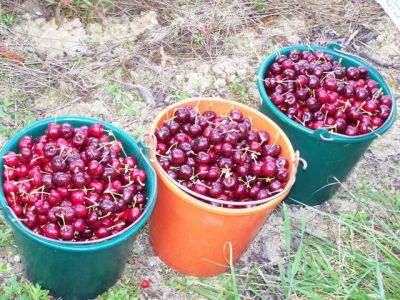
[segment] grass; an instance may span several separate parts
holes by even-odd
[[[11,228],[5,222],[1,217],[0,220],[0,247],[2,247],[13,246],[15,242],[13,237]]]
[[[2,14],[0,9],[0,25],[1,23],[9,27],[13,26],[14,25],[16,21],[14,15],[10,14]]]
[[[88,23],[92,23],[96,21],[100,21],[105,15],[108,11],[112,9],[112,1],[104,0],[66,0],[62,1],[54,0],[41,0],[40,2],[51,11],[55,18],[58,23],[61,24],[63,18],[76,18],[74,17],[80,18],[83,22]]]
[[[0,95],[0,135],[7,137],[11,136],[14,133],[19,129],[35,121],[35,117],[31,113],[26,104],[28,98],[21,94],[10,89],[10,97],[4,97]]]
[[[140,112],[144,108],[145,104],[140,98],[139,96],[133,93],[127,93],[123,88],[120,83],[110,83],[106,88],[107,93],[113,98],[114,106],[117,113],[122,114],[126,116],[133,116]]]
[[[0,286],[0,300],[16,299],[21,300],[45,300],[49,299],[49,293],[47,290],[43,290],[38,284],[34,285],[25,280],[23,277],[11,276],[7,279],[7,286]]]
[[[228,86],[230,91],[236,99],[237,100],[243,103],[249,102],[248,101],[252,98],[248,90],[248,85],[253,83],[251,82],[243,81],[238,78],[236,78],[231,82],[230,82]]]
[[[349,197],[355,198],[364,210],[354,214],[333,215],[321,212],[311,207],[307,209],[321,214],[330,221],[335,238],[329,239],[322,237],[307,227],[307,221],[303,213],[300,224],[293,222],[288,207],[283,205],[285,255],[283,264],[273,265],[269,264],[265,265],[255,264],[249,274],[237,274],[233,273],[222,275],[218,286],[210,280],[191,282],[180,282],[181,288],[185,288],[211,299],[234,298],[237,294],[228,283],[236,277],[237,285],[242,298],[258,297],[266,300],[269,296],[280,299],[399,299],[400,289],[398,282],[400,275],[400,244],[399,229],[400,194],[393,194],[383,191],[374,191],[365,184],[362,189],[356,193],[350,193]],[[379,205],[380,209],[387,214],[385,218],[378,217],[377,212],[372,210],[373,205]],[[297,241],[295,247],[292,241]]]
[[[109,290],[97,298],[100,300],[126,300],[135,299],[138,297],[140,290],[139,286],[135,286],[129,278],[125,278],[125,279],[119,281]]]

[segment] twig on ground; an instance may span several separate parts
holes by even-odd
[[[145,87],[141,85],[137,84],[128,83],[124,82],[120,82],[122,87],[129,90],[137,90],[143,100],[148,104],[152,106],[155,105],[155,100],[153,95],[148,88]]]
[[[371,61],[376,64],[384,67],[393,68],[400,68],[400,62],[394,62],[386,60],[367,50],[363,50],[359,52],[359,54],[360,56],[365,58]]]
[[[69,106],[73,104],[74,103],[79,102],[77,101],[81,100],[81,97],[79,97],[69,102],[62,106],[56,107],[56,108],[49,111],[48,112],[48,113],[52,113],[64,108]]]
[[[0,56],[7,58],[15,62],[22,64],[25,62],[25,58],[14,53],[4,48],[1,48],[0,46]]]
[[[348,38],[344,43],[343,45],[343,49],[346,49],[350,44],[353,39],[359,34],[360,30],[360,28],[359,28],[355,30],[354,30]]]

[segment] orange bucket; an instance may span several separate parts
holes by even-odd
[[[293,185],[298,163],[297,157],[289,140],[283,131],[269,118],[255,110],[242,104],[217,98],[192,98],[170,106],[159,115],[154,122],[151,129],[152,134],[163,125],[163,122],[172,116],[176,108],[189,105],[197,107],[200,113],[211,109],[221,115],[225,115],[234,107],[240,109],[246,117],[251,116],[254,128],[267,131],[271,137],[277,137],[277,142],[282,148],[282,155],[294,163],[289,166],[290,177],[287,186],[276,198],[261,205],[250,208],[242,208],[236,209],[215,207],[198,200],[181,190],[168,176],[155,159],[154,154],[150,151],[158,178],[158,199],[149,223],[150,240],[154,250],[164,263],[179,272],[189,275],[204,277],[213,276],[224,272],[229,269],[230,263],[235,263],[246,249],[270,213],[287,195]]]

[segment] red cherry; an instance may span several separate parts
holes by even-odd
[[[58,239],[60,235],[60,230],[58,226],[56,224],[52,223],[49,223],[45,225],[43,229],[43,232],[46,237],[54,239]]]
[[[127,222],[132,223],[133,223],[138,219],[139,219],[141,215],[141,211],[137,207],[133,207],[126,210],[124,214],[124,218]]]
[[[6,166],[13,167],[17,166],[18,164],[19,159],[17,158],[20,156],[15,153],[10,151],[8,151],[8,153],[7,151],[3,157],[3,161]]]
[[[94,137],[100,138],[103,134],[104,130],[104,126],[103,125],[99,123],[96,123],[90,126],[88,131],[89,135],[93,136]]]
[[[145,288],[143,289],[148,288],[150,287],[150,281],[145,279],[144,279],[141,284],[141,288]]]

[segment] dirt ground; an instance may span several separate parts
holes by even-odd
[[[243,102],[257,109],[260,99],[255,84],[257,68],[264,58],[281,47],[292,44],[324,44],[335,42],[347,45],[347,50],[362,56],[381,71],[391,88],[395,98],[399,98],[400,74],[400,32],[374,1],[338,1],[328,4],[316,1],[284,1],[272,1],[266,6],[263,1],[188,1],[133,1],[126,3],[116,1],[116,8],[89,24],[76,15],[70,18],[55,18],[51,9],[44,7],[42,1],[24,1],[12,8],[17,18],[14,25],[0,27],[0,45],[25,59],[25,64],[2,60],[0,70],[4,79],[0,82],[0,99],[22,97],[17,107],[37,119],[46,117],[76,114],[101,118],[117,125],[136,137],[149,130],[149,124],[164,107],[186,97],[203,96],[216,96]],[[360,178],[370,174],[367,184],[378,187],[384,186],[394,191],[400,191],[400,123],[398,119],[391,130],[373,143],[344,185],[349,191],[360,188]],[[137,237],[132,255],[135,274],[131,275],[132,268],[128,268],[124,275],[137,285],[145,278],[152,282],[151,287],[141,292],[142,299],[193,299],[199,296],[182,292],[169,283],[172,279],[182,277],[164,265],[150,248],[146,228]],[[278,264],[284,247],[282,210],[278,208],[271,215],[237,265],[237,269],[243,274],[255,263]],[[329,219],[309,209],[290,205],[293,222],[299,223],[302,214],[306,214],[309,227],[323,236],[332,237],[334,232]],[[316,208],[324,212],[335,213],[354,212],[359,208],[343,187],[332,200]],[[0,263],[7,262],[16,274],[23,271],[16,247],[3,247],[0,251]],[[0,146],[8,139],[0,135]]]

